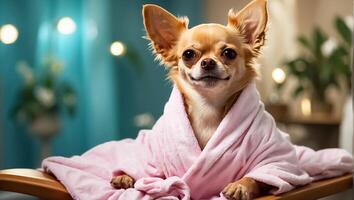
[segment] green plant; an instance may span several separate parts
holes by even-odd
[[[20,75],[22,75],[24,82],[16,96],[14,105],[10,113],[12,117],[19,121],[22,121],[30,123],[39,117],[45,115],[58,115],[60,108],[66,109],[71,116],[75,114],[76,102],[76,93],[69,83],[59,81],[59,77],[62,72],[62,65],[58,62],[52,59],[48,59],[44,64],[43,69],[38,75],[34,74],[32,69],[27,64],[22,62],[17,65],[17,69]]]
[[[341,17],[336,17],[334,21],[336,29],[341,37],[341,41],[337,43],[334,39],[328,37],[320,28],[316,27],[313,32],[311,37],[308,38],[302,35],[298,37],[298,42],[307,50],[307,54],[298,57],[293,60],[286,62],[287,69],[287,73],[291,76],[295,77],[298,81],[298,85],[293,92],[293,97],[297,96],[306,90],[310,90],[312,97],[319,100],[326,101],[325,91],[332,86],[340,89],[339,79],[344,78],[349,88],[350,86],[350,82],[351,72],[350,68],[351,54],[351,37],[352,31]]]
[[[352,50],[352,30],[349,26],[343,19],[343,18],[337,16],[335,19],[335,24],[337,32],[338,32],[342,39],[340,47],[342,48],[341,53],[336,59],[338,59],[337,63],[340,65],[340,69],[342,74],[345,78],[347,86],[350,90],[351,86],[351,77],[352,73],[351,70]],[[350,24],[354,23],[351,21],[349,21]]]

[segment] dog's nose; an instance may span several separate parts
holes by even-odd
[[[205,58],[205,59],[201,61],[201,68],[204,70],[212,70],[216,68],[216,61],[210,58]]]

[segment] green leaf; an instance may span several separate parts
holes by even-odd
[[[347,44],[349,47],[352,43],[352,32],[350,28],[346,25],[345,21],[341,17],[337,16],[335,19],[335,25],[338,32],[342,38]]]
[[[297,88],[293,91],[292,96],[295,98],[304,91],[304,88],[300,83]]]
[[[320,81],[321,81],[323,85],[328,85],[329,82],[332,76],[334,75],[333,72],[332,68],[334,68],[336,67],[329,64],[325,63],[321,66],[322,68],[320,72],[319,71],[319,75]]]
[[[336,89],[340,90],[341,88],[337,80],[337,79],[334,78],[329,81],[330,85],[334,85]]]
[[[297,38],[297,41],[310,51],[312,51],[313,48],[310,42],[305,36],[301,35]]]
[[[311,79],[311,77],[313,73],[312,71],[314,70],[313,63],[311,63],[311,61],[301,57],[296,59],[295,59],[285,64],[288,66],[288,71],[290,75],[292,75],[301,80],[302,79]]]
[[[324,43],[328,38],[328,36],[318,27],[317,26],[314,30],[313,35],[314,45],[315,43],[314,50],[314,55],[319,59],[323,57],[321,49]]]

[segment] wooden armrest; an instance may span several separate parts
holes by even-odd
[[[258,198],[255,200],[296,200],[300,199],[313,200],[332,195],[352,188],[353,186],[353,174],[348,174],[343,176],[322,180],[310,183],[310,184],[297,188],[289,192],[285,193],[281,195],[270,195]]]
[[[32,195],[38,197],[42,199],[65,200],[72,199],[70,195],[66,190],[65,187],[52,176],[46,173],[37,170],[29,169],[8,169],[6,170],[0,170],[0,190],[2,190],[20,193]]]
[[[66,190],[64,186],[53,177],[46,173],[31,169],[10,169],[6,170],[0,170],[0,190],[10,191],[32,195],[43,199],[64,200],[72,199],[70,195]],[[312,200],[338,193],[352,188],[353,184],[353,174],[348,174],[343,176],[314,182],[281,195],[270,195],[258,198],[255,200],[294,200],[301,199]]]

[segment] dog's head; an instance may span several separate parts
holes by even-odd
[[[148,38],[157,57],[169,69],[169,78],[173,80],[183,91],[192,90],[201,94],[207,94],[212,96],[223,94],[232,94],[242,89],[253,79],[257,76],[256,68],[252,65],[260,50],[264,43],[268,16],[267,18],[266,0],[254,0],[238,13],[230,10],[228,14],[228,23],[226,26],[219,24],[202,24],[188,29],[188,18],[178,18],[162,8],[155,5],[144,5],[143,10],[144,23]]]

